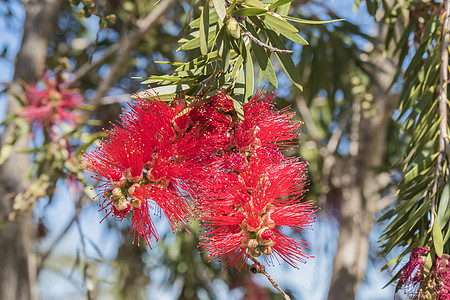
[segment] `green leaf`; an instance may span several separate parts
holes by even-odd
[[[263,8],[265,7],[264,3],[260,2],[262,1],[256,0],[245,0],[244,3],[255,7]]]
[[[252,41],[252,46],[253,52],[260,67],[265,76],[272,85],[276,88],[278,88],[278,84],[276,74],[272,65],[270,58],[267,54],[267,53],[261,46],[257,44]],[[254,37],[258,38],[258,36],[253,26],[247,22],[247,27],[250,32]]]
[[[300,83],[300,77],[297,71],[294,63],[290,55],[286,53],[275,53],[280,62],[283,69],[294,84],[301,91],[303,91],[303,88]],[[267,29],[266,31],[269,38],[270,43],[277,48],[282,49],[286,49],[283,43],[279,37],[274,31]]]
[[[296,43],[303,45],[309,45],[309,43],[302,37],[299,34],[295,33],[285,33],[281,32],[283,35],[284,36],[289,39]]]
[[[245,101],[245,79],[244,68],[242,65],[239,69],[235,83],[234,94],[234,99],[240,102],[240,103],[244,103]]]
[[[200,47],[200,35],[198,30],[197,32],[190,33],[193,37],[193,38],[187,41],[183,39],[179,41],[183,41],[183,44],[175,51],[183,51],[192,50]],[[208,39],[208,46],[212,43],[216,34],[216,26],[213,26],[209,28],[208,36],[212,37]]]
[[[298,29],[293,26],[283,19],[279,19],[279,18],[269,13],[266,13],[262,19],[263,23],[271,27],[271,29],[276,30],[276,32],[285,33],[297,33]]]
[[[254,82],[254,71],[252,57],[251,59],[250,47],[247,47],[247,59],[245,65],[246,72],[245,77],[245,96],[244,103],[245,103],[251,98],[253,94]]]
[[[276,1],[268,6],[269,8],[270,9],[278,7],[292,2],[294,0],[280,0]]]
[[[421,43],[423,43],[428,40],[432,38],[436,29],[440,23],[440,12],[441,11],[437,10],[436,11],[427,23],[427,24],[424,30],[423,31],[421,38]]]
[[[309,20],[299,18],[290,16],[282,16],[285,20],[290,21],[296,23],[314,25],[319,25],[324,24],[337,22],[346,20],[344,19],[339,19],[323,21]]]
[[[134,98],[139,97],[143,99],[151,99],[154,97],[160,97],[163,95],[180,93],[182,91],[187,90],[192,87],[191,86],[186,84],[183,84],[179,85],[171,85],[163,86],[145,90],[144,91],[138,92],[136,96],[133,96]]]
[[[0,150],[0,165],[2,165],[11,155],[14,149],[14,146],[10,144],[6,144],[2,146]]]
[[[233,14],[237,16],[254,16],[263,14],[267,12],[269,10],[262,8],[253,7],[249,8],[244,8],[236,10]]]
[[[213,2],[215,10],[216,11],[219,18],[218,20],[219,22],[219,26],[222,27],[224,23],[224,18],[225,20],[226,14],[225,1],[221,0],[210,0]]]
[[[216,11],[214,10],[210,10],[209,15],[209,25],[217,23],[219,18]],[[190,29],[198,29],[200,26],[201,18],[197,18],[188,25]]]
[[[240,54],[234,63],[232,71],[230,75],[230,79],[233,80],[235,77],[240,67],[241,67],[244,60],[242,56]]]
[[[433,168],[433,163],[439,154],[440,153],[436,153],[426,158],[419,164],[418,164],[409,170],[405,175],[400,184],[406,182],[410,181],[419,176],[420,175],[425,175],[426,171],[428,171],[432,166]]]
[[[434,248],[438,257],[441,257],[443,253],[443,246],[444,246],[443,242],[443,238],[440,226],[439,225],[439,221],[438,223],[435,219],[432,230],[433,238],[433,242]]]
[[[433,259],[432,261],[431,251],[429,251],[426,257],[425,262],[424,268],[425,276],[428,274],[432,266],[432,263]]]
[[[447,181],[447,182],[441,195],[439,203],[436,221],[438,222],[440,227],[443,228],[448,221],[448,217],[450,217],[449,210],[450,212],[449,202],[450,204],[450,181]]]
[[[242,103],[233,98],[233,105],[239,119],[242,120],[244,119],[244,113]]]
[[[237,0],[234,0],[232,4],[230,5],[226,11],[227,16],[228,15],[231,15],[232,12],[235,7]]]
[[[287,3],[287,4],[282,5],[276,8],[276,12],[280,15],[287,15],[289,14],[290,6],[291,8],[291,3]]]
[[[208,52],[208,42],[209,22],[209,5],[208,0],[203,7],[203,9],[201,15],[201,19],[199,31],[200,44],[200,48],[202,55],[206,55]]]

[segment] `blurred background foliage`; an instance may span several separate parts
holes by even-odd
[[[102,136],[102,128],[108,129],[134,94],[139,91],[142,97],[157,92],[165,101],[182,92],[187,96],[212,94],[223,89],[234,96],[237,110],[257,88],[277,91],[277,108],[290,106],[304,124],[299,148],[289,150],[290,155],[300,154],[310,165],[310,191],[305,198],[317,200],[321,210],[317,220],[337,225],[339,232],[333,264],[328,299],[355,299],[358,289],[366,279],[368,264],[385,264],[395,281],[399,268],[389,268],[418,246],[428,246],[436,253],[449,253],[449,204],[447,138],[441,135],[442,110],[437,109],[439,94],[444,90],[439,70],[442,58],[444,2],[413,0],[402,1],[378,0],[347,2],[346,9],[353,5],[357,17],[346,20],[351,14],[332,1],[236,1],[112,0],[30,1],[2,0],[0,15],[5,30],[23,35],[24,42],[32,36],[45,45],[44,50],[35,49],[32,55],[22,55],[29,45],[23,42],[21,52],[6,40],[0,47],[1,59],[11,64],[15,60],[15,74],[11,83],[4,83],[2,93],[10,95],[2,139],[2,178],[33,183],[25,186],[3,183],[0,219],[0,253],[7,257],[14,252],[7,223],[22,229],[25,220],[33,220],[29,230],[18,230],[20,239],[32,241],[14,246],[30,249],[19,262],[1,270],[1,274],[18,274],[17,286],[28,286],[20,293],[5,290],[4,299],[37,299],[35,273],[36,268],[41,289],[46,289],[45,274],[52,272],[67,279],[88,299],[155,299],[162,290],[165,297],[183,299],[241,299],[277,299],[281,297],[246,272],[225,271],[215,262],[209,263],[198,246],[199,226],[194,222],[188,226],[191,234],[174,234],[157,221],[162,240],[150,250],[146,246],[123,243],[128,234],[127,225],[106,219],[108,226],[97,241],[88,237],[89,223],[100,220],[90,181],[78,168],[81,151]],[[85,99],[85,105],[80,108],[83,122],[62,129],[56,143],[45,140],[45,127],[20,149],[17,142],[29,128],[17,116],[18,106],[10,106],[22,94],[22,79],[30,84],[42,78],[44,67],[54,76],[61,79],[64,89],[78,89]],[[79,238],[75,256],[68,256],[56,250],[75,235]],[[32,173],[11,172],[8,161],[23,162],[28,169],[26,154],[31,155]],[[48,214],[54,206],[66,210],[68,224],[61,224]],[[56,17],[47,36],[38,25],[52,11]],[[227,22],[218,21],[216,9],[220,3],[226,11]],[[313,251],[325,247],[327,255],[334,256],[327,242],[312,245]],[[248,38],[249,33],[263,44],[293,53],[278,53]],[[370,236],[373,231],[380,237],[380,227],[386,228],[379,245]],[[287,291],[296,298],[310,299],[300,291]],[[25,273],[15,273],[24,258],[26,262]],[[24,62],[33,67],[32,71],[23,67]],[[70,156],[60,155],[67,149]]]

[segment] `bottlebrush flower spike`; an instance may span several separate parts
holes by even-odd
[[[52,126],[63,121],[76,122],[78,121],[78,117],[74,114],[72,110],[79,107],[83,100],[80,94],[75,90],[63,89],[63,82],[51,80],[47,73],[44,77],[44,88],[40,89],[37,85],[30,85],[23,83],[25,89],[24,106],[18,115],[24,118],[30,122],[42,126]]]
[[[189,182],[200,175],[196,173],[194,161],[196,150],[202,144],[195,126],[188,125],[187,119],[180,120],[180,112],[186,108],[184,102],[178,100],[171,106],[163,102],[156,100],[151,102],[140,101],[134,104],[130,104],[131,109],[120,116],[120,122],[108,134],[108,139],[104,139],[98,148],[84,155],[82,162],[84,168],[97,174],[104,178],[101,187],[103,191],[103,198],[101,210],[107,211],[107,216],[111,214],[119,221],[130,215],[132,224],[133,240],[143,237],[148,245],[154,237],[158,241],[158,236],[150,216],[150,209],[159,209],[164,212],[173,230],[177,229],[179,225],[188,222],[192,213],[182,191],[186,191]]]
[[[262,255],[269,261],[282,259],[292,266],[297,267],[298,262],[304,262],[309,255],[305,253],[307,243],[287,236],[282,231],[282,227],[289,227],[300,232],[314,221],[314,213],[317,209],[309,202],[300,202],[305,191],[306,179],[306,164],[294,158],[285,158],[281,152],[283,148],[292,144],[299,135],[298,129],[301,124],[293,122],[292,115],[284,111],[273,111],[272,94],[257,93],[244,107],[244,120],[239,120],[233,108],[231,98],[224,94],[214,96],[211,103],[216,104],[207,110],[209,116],[214,114],[223,116],[208,119],[209,133],[218,133],[215,137],[222,144],[217,149],[210,165],[205,168],[205,178],[198,194],[197,208],[202,225],[206,231],[201,243],[211,260],[217,258],[226,269],[233,266],[240,269],[245,265],[246,257],[258,257]],[[225,126],[216,121],[230,117],[232,121]]]
[[[292,158],[284,158],[278,150],[256,149],[248,158],[248,165],[238,172],[224,173],[215,173],[216,178],[206,183],[205,191],[198,203],[198,209],[200,213],[200,219],[207,232],[202,238],[202,245],[208,252],[211,259],[218,258],[226,269],[233,266],[240,269],[244,265],[246,256],[259,257],[263,253],[268,260],[279,257],[292,266],[297,267],[297,262],[304,262],[304,258],[310,257],[305,252],[308,243],[287,236],[280,230],[284,225],[298,231],[308,227],[314,220],[315,209],[310,202],[300,202],[305,190],[305,168],[306,164]]]
[[[425,299],[429,300],[433,299],[440,300],[446,300],[450,299],[450,256],[443,253],[441,257],[435,256],[431,264],[429,271],[425,271],[426,260],[430,250],[425,247],[417,247],[411,254],[408,262],[400,271],[399,288],[401,288],[417,295],[417,299]]]

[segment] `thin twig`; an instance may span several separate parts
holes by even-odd
[[[438,182],[446,154],[446,147],[448,142],[447,137],[448,136],[447,129],[447,101],[448,103],[447,95],[448,73],[448,49],[450,37],[450,0],[445,0],[445,9],[443,27],[443,37],[441,49],[440,83],[439,85],[440,89],[439,102],[439,113],[441,118],[439,130],[439,153],[437,160],[435,171],[435,177],[433,185],[433,195],[431,201],[431,211],[430,226],[432,227],[435,220],[436,202]]]
[[[75,221],[78,218],[77,214],[76,212],[74,216],[65,228],[55,240],[45,253],[42,255],[41,259],[37,268],[37,272],[38,276],[40,272],[43,269],[45,262],[50,255],[56,247],[57,244],[59,244],[63,238],[72,226]]]
[[[74,74],[74,77],[68,82],[64,84],[68,88],[73,88],[78,81],[85,76],[108,58],[109,57],[115,53],[120,49],[120,39],[119,41],[109,46],[102,54],[99,58],[94,61],[91,60],[86,63],[79,68]]]
[[[237,21],[239,25],[242,29],[244,31],[243,35],[248,37],[249,38],[258,45],[272,52],[281,53],[287,53],[289,54],[294,52],[292,50],[288,50],[276,48],[268,45],[262,42],[251,34],[247,29],[242,23],[241,21],[237,20]]]
[[[146,34],[158,24],[160,20],[172,6],[176,4],[177,0],[161,0],[157,6],[143,19],[139,19],[136,23],[137,27],[128,34],[122,37],[119,41],[120,47],[113,63],[110,67],[109,73],[107,75],[100,83],[96,91],[95,99],[92,99],[91,104],[97,107],[100,103],[101,100],[113,84],[120,70],[126,63],[129,58],[131,52],[140,41],[144,38]]]
[[[273,278],[265,271],[265,267],[253,257],[252,256],[248,256],[248,258],[255,264],[250,267],[250,271],[255,274],[259,273],[265,275],[275,289],[287,300],[291,300],[290,296],[285,293],[279,286]]]

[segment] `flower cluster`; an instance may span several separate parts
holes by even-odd
[[[306,163],[300,161],[296,158],[286,158],[282,153],[282,149],[290,145],[298,136],[298,127],[302,124],[295,124],[292,120],[292,114],[273,110],[272,95],[256,94],[243,108],[244,119],[236,118],[231,108],[225,116],[231,116],[232,121],[215,129],[224,137],[217,139],[227,141],[215,154],[208,180],[204,182],[202,191],[199,195],[198,206],[200,221],[206,230],[201,244],[208,252],[211,259],[218,258],[226,268],[233,266],[240,268],[244,265],[247,257],[255,258],[263,255],[268,259],[280,257],[294,267],[308,256],[304,251],[308,243],[286,236],[280,228],[287,227],[299,231],[308,226],[314,219],[315,209],[310,202],[301,202],[306,182]],[[221,93],[212,101],[218,103],[212,107],[208,115],[223,114],[223,107],[232,107],[232,99]]]
[[[440,257],[436,256],[429,267],[429,271],[425,271],[427,254],[429,256],[429,248],[423,247],[417,247],[411,254],[408,262],[400,271],[400,278],[399,283],[400,287],[406,290],[417,290],[417,299],[432,300],[430,299],[443,300],[450,300],[450,257],[448,254],[444,254]]]
[[[24,105],[23,109],[19,112],[19,116],[24,118],[29,122],[42,127],[46,126],[50,127],[63,121],[75,122],[79,119],[73,114],[72,110],[79,107],[83,100],[79,93],[75,90],[63,88],[63,82],[59,80],[52,80],[47,73],[43,78],[43,88],[40,88],[39,85],[30,85],[23,83],[25,90]]]
[[[246,258],[264,256],[270,259],[280,257],[294,267],[308,256],[304,251],[307,246],[306,242],[287,236],[282,230],[283,226],[299,231],[314,221],[314,214],[316,210],[310,202],[302,202],[306,181],[306,164],[295,158],[286,158],[281,151],[293,145],[298,137],[300,124],[292,120],[293,114],[274,110],[273,95],[259,93],[243,106],[243,118],[239,116],[233,105],[233,99],[223,93],[210,97],[209,102],[178,100],[170,104],[154,99],[149,102],[141,100],[131,105],[131,109],[122,115],[119,122],[97,149],[85,154],[83,164],[85,168],[100,175],[103,179],[103,195],[102,208],[119,220],[131,215],[133,237],[143,237],[147,243],[158,237],[149,214],[149,209],[162,209],[174,230],[195,215],[206,232],[202,238],[201,244],[211,260],[218,258],[226,268],[234,266],[240,269],[245,265]]]
[[[196,138],[199,134],[197,127],[189,125],[188,116],[181,112],[189,109],[184,102],[178,101],[171,106],[161,101],[146,102],[141,100],[137,103],[131,105],[131,110],[121,116],[121,121],[108,134],[109,138],[103,141],[97,149],[85,155],[82,160],[83,167],[100,175],[107,180],[101,185],[104,194],[102,209],[113,215],[117,220],[121,220],[131,214],[133,240],[143,237],[148,245],[153,238],[159,239],[149,214],[149,209],[159,209],[163,211],[173,229],[177,228],[179,224],[187,222],[192,214],[191,209],[186,200],[184,191],[188,191],[190,181],[194,183],[197,168],[194,162],[197,150],[201,145],[201,140]]]

